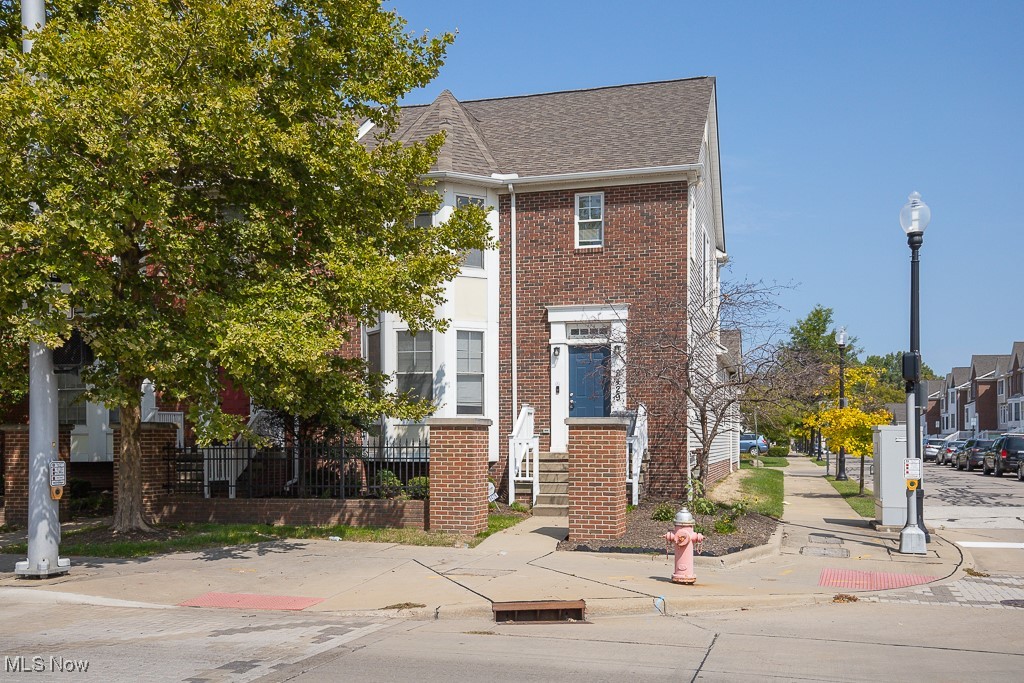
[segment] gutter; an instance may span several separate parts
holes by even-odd
[[[515,174],[494,174],[487,176],[451,171],[435,171],[426,173],[422,177],[436,180],[461,181],[496,188],[505,188],[508,184],[508,191],[513,193],[509,179],[515,179],[516,186],[593,180],[623,179],[647,176],[682,174],[691,174],[698,178],[705,172],[704,166],[698,163],[677,165],[594,171],[519,177]]]

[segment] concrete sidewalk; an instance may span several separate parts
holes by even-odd
[[[896,552],[898,535],[875,532],[852,511],[823,477],[823,469],[796,455],[785,470],[787,509],[773,543],[724,563],[716,558],[698,558],[696,586],[671,584],[672,561],[665,555],[627,555],[555,551],[556,544],[566,533],[567,519],[535,517],[489,538],[475,548],[444,548],[330,541],[284,540],[243,548],[214,549],[133,560],[74,558],[70,575],[41,581],[17,580],[9,573],[18,557],[0,554],[0,599],[6,595],[52,601],[58,593],[62,599],[85,602],[118,600],[162,606],[176,605],[211,592],[306,597],[321,600],[306,611],[347,613],[373,611],[423,618],[491,615],[491,602],[530,600],[586,600],[589,616],[664,611],[675,613],[829,602],[836,593],[875,592],[866,587],[890,585],[904,575],[950,579],[962,562],[961,550],[933,534],[927,557],[905,557]],[[865,588],[845,586],[846,580],[861,580]]]

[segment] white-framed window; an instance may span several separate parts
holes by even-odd
[[[1000,379],[998,382],[998,395],[1000,396],[1004,395],[1004,380]]]
[[[484,333],[480,331],[467,331],[459,330],[457,334],[457,385],[456,389],[457,405],[457,415],[483,415],[484,407]]]
[[[58,422],[64,424],[85,425],[87,421],[87,408],[86,401],[81,397],[86,388],[80,377],[80,371],[77,369],[69,372],[56,373],[58,394]]]
[[[367,363],[369,372],[377,374],[382,372],[381,343],[381,339],[380,330],[366,333],[367,347]]]
[[[484,269],[484,255],[482,250],[478,249],[469,249],[465,255],[462,262],[462,267]],[[474,205],[483,207],[485,202],[484,198],[473,196],[456,194],[456,208],[460,208],[467,205]]]
[[[604,246],[604,192],[577,194],[575,198],[575,247],[580,248],[595,248]]]
[[[398,331],[396,335],[397,360],[396,379],[398,393],[409,393],[427,400],[433,400],[433,362],[432,333],[424,330],[415,336],[407,331]]]
[[[702,298],[707,295],[709,284],[708,280],[709,252],[710,247],[708,235],[705,226],[701,225],[697,232],[693,249],[691,264],[691,268],[696,288],[697,288],[696,294]]]
[[[433,223],[433,214],[428,212],[423,212],[416,215],[413,222],[414,227],[430,227]]]

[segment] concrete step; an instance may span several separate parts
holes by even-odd
[[[568,516],[568,506],[556,505],[535,505],[532,509],[532,515],[539,517],[564,517]]]
[[[545,471],[542,469],[539,480],[542,484],[547,483],[568,483],[568,471]]]
[[[568,482],[549,483],[541,481],[539,489],[539,494],[557,494],[568,495]]]
[[[568,453],[561,453],[541,452],[538,454],[540,462],[568,462]]]
[[[538,506],[551,506],[568,507],[568,494],[558,494],[542,493],[538,495],[536,508]]]

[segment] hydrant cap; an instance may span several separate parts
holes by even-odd
[[[695,520],[691,513],[684,507],[678,511],[674,518],[674,525],[694,525]]]

